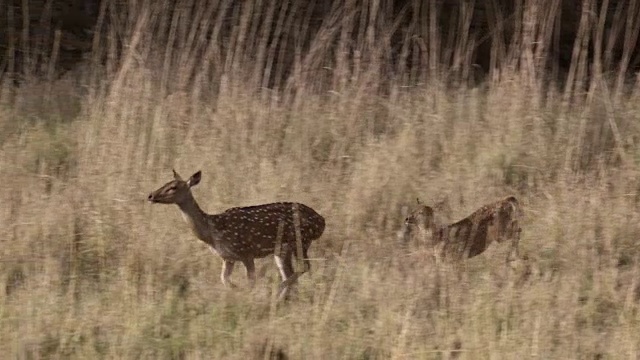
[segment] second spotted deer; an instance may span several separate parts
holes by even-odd
[[[148,196],[149,202],[165,204],[176,204],[180,209],[185,220],[197,238],[208,244],[212,251],[223,259],[221,279],[225,286],[235,286],[229,281],[236,262],[243,262],[251,285],[255,282],[255,270],[254,259],[261,258],[273,254],[283,280],[280,289],[280,297],[285,295],[290,285],[296,281],[300,273],[294,271],[292,260],[293,255],[304,260],[305,268],[302,272],[310,270],[310,263],[308,259],[308,251],[312,241],[317,239],[323,234],[325,227],[325,219],[308,206],[298,203],[282,202],[246,207],[235,207],[218,214],[207,214],[200,207],[194,198],[190,189],[201,181],[201,171],[196,172],[186,182],[173,170],[174,178]]]
[[[455,223],[441,225],[436,222],[434,209],[419,202],[416,208],[406,217],[402,232],[402,239],[406,242],[415,236],[427,239],[427,243],[432,249],[437,261],[459,261],[467,258],[471,258],[481,254],[493,243],[510,242],[511,246],[507,261],[517,260],[518,256],[518,247],[521,231],[519,221],[522,212],[516,197],[510,196],[480,208],[465,218]]]

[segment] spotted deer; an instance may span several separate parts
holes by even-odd
[[[459,261],[467,258],[471,258],[481,254],[494,242],[501,243],[505,241],[511,241],[511,250],[507,258],[508,263],[519,257],[518,246],[521,231],[519,220],[522,212],[516,197],[511,196],[482,207],[460,221],[447,225],[440,225],[435,220],[434,210],[430,207],[423,204],[418,200],[418,206],[406,217],[402,232],[402,240],[406,243],[414,236],[429,239],[428,244],[432,249],[436,260]]]
[[[247,277],[251,286],[255,284],[255,270],[254,259],[274,255],[276,264],[279,269],[282,279],[280,286],[279,297],[283,297],[290,285],[294,283],[301,274],[309,270],[311,266],[308,257],[308,250],[313,240],[317,239],[323,234],[325,227],[325,219],[308,206],[299,203],[281,202],[245,207],[235,207],[218,214],[207,214],[200,208],[190,189],[201,181],[201,171],[196,172],[185,182],[174,169],[173,171],[174,179],[148,195],[148,200],[153,203],[168,204],[176,204],[181,211],[184,219],[196,237],[206,243],[212,251],[223,259],[221,281],[225,286],[235,287],[230,278],[236,262],[242,262],[246,269]],[[292,261],[293,255],[304,261],[304,270],[295,273]]]

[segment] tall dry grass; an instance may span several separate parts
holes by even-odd
[[[229,19],[220,15],[229,2],[194,2],[190,8],[134,7],[106,37],[95,36],[95,58],[59,80],[2,86],[0,96],[0,352],[9,358],[316,358],[638,358],[640,350],[640,236],[638,152],[640,87],[607,75],[604,62],[592,66],[585,57],[593,34],[605,49],[612,35],[586,14],[565,88],[550,86],[546,74],[556,8],[519,2],[516,37],[502,44],[504,28],[496,27],[490,77],[481,87],[464,86],[473,69],[469,55],[480,38],[443,34],[435,23],[438,8],[427,8],[425,18],[413,20],[411,31],[425,30],[428,37],[419,40],[407,33],[398,56],[390,59],[390,34],[400,30],[376,2],[348,2],[332,9],[316,33],[304,27],[312,22],[300,3],[282,11],[262,2],[234,8]],[[206,211],[217,212],[229,207],[282,200],[304,201],[327,219],[326,234],[312,246],[313,270],[300,279],[298,300],[275,306],[276,269],[269,258],[259,262],[259,282],[255,291],[224,289],[217,278],[221,262],[190,234],[174,207],[147,205],[146,194],[170,178],[172,166],[185,175],[202,168],[204,181],[193,192]],[[401,222],[401,208],[419,197],[425,201],[449,200],[452,221],[505,194],[517,194],[525,209],[521,246],[528,259],[511,271],[504,266],[499,246],[470,261],[460,277],[427,261],[424,249],[399,249],[395,233]],[[624,17],[617,37],[627,39],[637,34],[637,18]],[[467,13],[457,25],[462,33],[470,27]],[[280,35],[270,34],[267,23],[275,23]],[[293,53],[288,75],[283,63]]]

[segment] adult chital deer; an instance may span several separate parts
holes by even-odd
[[[405,220],[402,232],[402,238],[406,243],[413,236],[418,236],[424,238],[430,238],[430,246],[433,250],[436,260],[460,261],[466,258],[471,258],[481,254],[494,242],[501,243],[505,241],[511,241],[511,250],[506,261],[515,260],[518,256],[518,246],[521,230],[518,222],[522,212],[516,198],[512,196],[484,206],[460,221],[447,225],[440,225],[436,223],[433,209],[423,204],[418,200],[418,205]]]
[[[212,251],[223,259],[221,279],[225,286],[235,286],[229,281],[236,261],[243,262],[251,287],[255,281],[255,270],[254,259],[261,258],[273,254],[283,280],[280,286],[280,298],[285,295],[289,286],[297,280],[298,276],[310,269],[310,263],[308,259],[308,250],[312,241],[319,238],[325,229],[325,219],[309,207],[299,203],[283,202],[253,206],[231,208],[220,214],[207,214],[199,207],[190,189],[201,181],[201,171],[196,172],[186,182],[173,170],[174,178],[148,196],[149,202],[178,205],[185,220],[197,238],[208,244]],[[300,274],[294,271],[292,260],[293,254],[304,261],[305,268]]]

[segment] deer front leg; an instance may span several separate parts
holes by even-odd
[[[511,263],[512,262],[520,259],[519,249],[519,245],[521,230],[518,225],[512,236],[511,243],[511,248],[507,258],[507,263]]]
[[[221,273],[221,280],[224,286],[233,288],[237,287],[230,281],[230,277],[233,271],[234,267],[234,263],[233,261],[223,260],[223,265]]]
[[[255,267],[254,260],[252,259],[247,259],[242,261],[246,269],[246,274],[249,282],[249,286],[252,287],[254,286],[256,277],[255,274]]]

